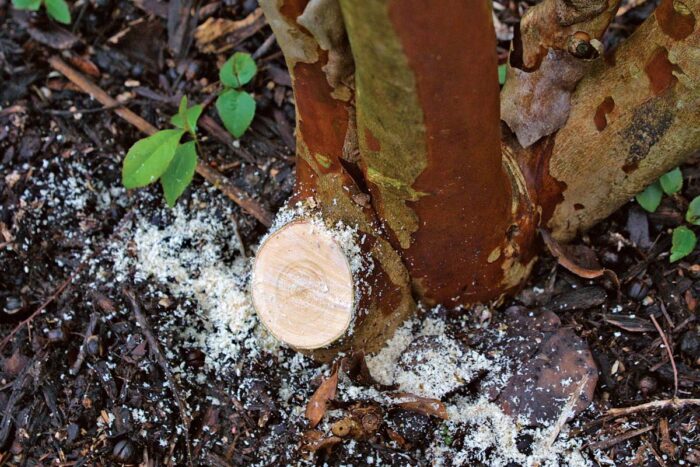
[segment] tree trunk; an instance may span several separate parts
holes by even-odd
[[[700,0],[663,1],[655,14],[618,50],[599,58],[600,40],[620,1],[546,0],[526,13],[511,57],[507,83],[499,98],[494,35],[489,1],[449,0],[436,5],[418,0],[261,0],[262,7],[284,53],[293,83],[297,109],[297,185],[292,203],[303,202],[332,225],[340,221],[362,232],[361,248],[376,267],[355,278],[352,326],[336,341],[313,353],[323,359],[350,347],[375,351],[414,310],[414,297],[424,303],[452,306],[498,300],[522,284],[537,257],[536,228],[550,228],[557,238],[567,240],[607,216],[637,192],[700,148],[699,116],[700,62],[696,24]],[[304,256],[300,248],[298,261],[311,261],[291,275],[293,284],[309,283],[308,267],[324,270],[324,259],[316,253]],[[256,261],[265,262],[279,254],[263,243]],[[308,312],[303,305],[288,305],[278,313]],[[253,294],[262,297],[260,274],[254,273]],[[316,241],[311,236],[287,241],[303,243]],[[323,320],[323,310],[313,317],[303,319]]]

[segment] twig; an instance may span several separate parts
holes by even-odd
[[[252,58],[256,60],[262,56],[269,51],[275,42],[275,38],[274,34],[270,34],[261,45],[252,55]]]
[[[78,356],[69,371],[71,375],[77,375],[84,360],[90,337],[94,334],[94,331],[97,323],[98,315],[97,313],[91,313],[90,320],[85,332],[83,342],[79,350]]]
[[[65,290],[88,264],[89,260],[93,258],[102,251],[102,246],[94,251],[80,263],[70,276],[60,285],[48,299],[44,302],[27,318],[18,324],[0,343],[0,351],[4,348],[17,332],[30,322],[51,303],[61,296]],[[122,218],[119,225],[110,236],[109,239],[121,231],[124,225],[130,220],[133,215],[133,211],[129,211]]]
[[[623,408],[613,408],[608,410],[606,414],[615,417],[623,415],[626,415],[647,410],[653,410],[669,408],[674,408],[679,409],[688,405],[700,405],[700,399],[682,399],[674,398],[670,399],[650,402],[634,406]]]
[[[225,176],[201,161],[197,163],[196,172],[221,191],[239,206],[266,226],[270,226],[272,222],[272,214],[246,193],[231,183]],[[65,76],[82,90],[106,106],[116,106],[120,103],[114,99],[103,90],[79,72],[68,65],[61,58],[53,56],[48,59],[50,65]],[[151,135],[157,132],[157,128],[138,115],[126,108],[116,107],[114,112],[145,134]]]
[[[589,449],[593,451],[607,449],[619,443],[640,435],[650,431],[653,429],[653,425],[650,425],[643,428],[628,431],[618,436],[611,438],[589,445]]]
[[[113,110],[117,108],[123,107],[127,104],[119,102],[115,105],[111,106],[106,106],[95,108],[78,109],[72,110],[50,109],[46,110],[49,114],[61,116],[71,116],[76,114],[80,114],[95,113],[106,111]],[[131,104],[135,101],[130,101]]]
[[[54,301],[61,296],[66,289],[88,264],[88,259],[94,255],[94,253],[90,257],[84,260],[63,283],[61,283],[57,289],[52,293],[50,297],[46,300],[28,317],[17,325],[0,343],[0,352],[14,336],[20,330],[30,322],[40,313],[50,305]]]
[[[676,399],[678,394],[678,374],[673,354],[666,336],[654,316],[650,314],[650,317],[660,336],[665,346],[672,366],[674,377],[674,399]]]
[[[576,390],[572,393],[561,411],[557,420],[547,436],[540,445],[542,447],[539,451],[544,453],[544,455],[549,452],[564,425],[574,412],[574,408],[578,402],[583,391],[590,377],[586,373],[577,386]]]
[[[131,290],[125,288],[123,291],[124,296],[128,299],[137,321],[148,343],[152,354],[155,356],[164,372],[174,396],[177,402],[180,416],[184,425],[184,430],[186,445],[188,456],[188,465],[192,465],[191,445],[189,435],[191,420],[187,411],[187,407],[178,390],[178,386],[166,360],[146,318],[143,314],[134,294]]]

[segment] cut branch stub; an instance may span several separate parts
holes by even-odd
[[[262,244],[258,252],[253,270],[252,285],[253,304],[262,322],[276,338],[297,349],[315,349],[327,346],[345,334],[353,318],[355,289],[350,265],[342,248],[329,232],[308,221],[297,221],[286,225],[275,232]]]

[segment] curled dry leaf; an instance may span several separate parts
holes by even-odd
[[[336,365],[333,369],[330,376],[324,380],[312,396],[307,405],[305,415],[307,419],[309,419],[311,428],[316,427],[323,417],[327,409],[328,400],[329,401],[335,398],[338,381],[338,366]]]
[[[601,268],[594,257],[592,250],[583,246],[562,246],[544,229],[539,230],[547,247],[551,254],[557,258],[559,265],[580,277],[587,279],[592,279],[597,278],[605,274],[612,280],[619,292],[620,286],[619,280],[615,272],[609,269]]]
[[[515,68],[509,67],[504,87],[501,93],[501,118],[515,134],[521,146],[527,148],[543,137],[551,134],[563,127],[569,116],[571,94],[588,67],[588,62],[576,58],[565,51],[550,51],[543,59],[541,65],[536,71],[528,72]]]
[[[305,431],[303,435],[302,444],[302,450],[309,452],[315,452],[319,450],[331,448],[343,440],[339,437],[335,436],[325,437],[321,431],[315,430]]]
[[[413,411],[424,415],[437,417],[446,420],[449,418],[445,405],[440,400],[436,399],[421,397],[413,394],[401,392],[391,394],[395,405],[409,411]]]
[[[205,53],[218,53],[223,52],[232,48],[237,44],[259,31],[266,23],[261,9],[257,8],[245,18],[240,20],[233,20],[218,18],[209,18],[195,30],[194,34],[197,46],[199,50]]]

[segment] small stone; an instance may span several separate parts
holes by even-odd
[[[637,384],[638,388],[644,397],[654,394],[656,392],[658,385],[657,380],[653,376],[647,375],[639,379]]]
[[[684,333],[681,338],[680,343],[680,347],[681,353],[690,358],[695,362],[700,361],[700,333],[695,330],[689,330]]]
[[[48,338],[49,342],[54,343],[58,343],[66,341],[67,337],[65,332],[62,327],[49,330],[48,334]]]
[[[101,354],[101,346],[99,336],[95,335],[92,335],[88,337],[86,344],[86,350],[88,354],[95,356]]]
[[[121,440],[116,443],[113,449],[113,455],[116,461],[123,463],[126,463],[130,461],[134,454],[135,450],[134,444],[129,440]]]

